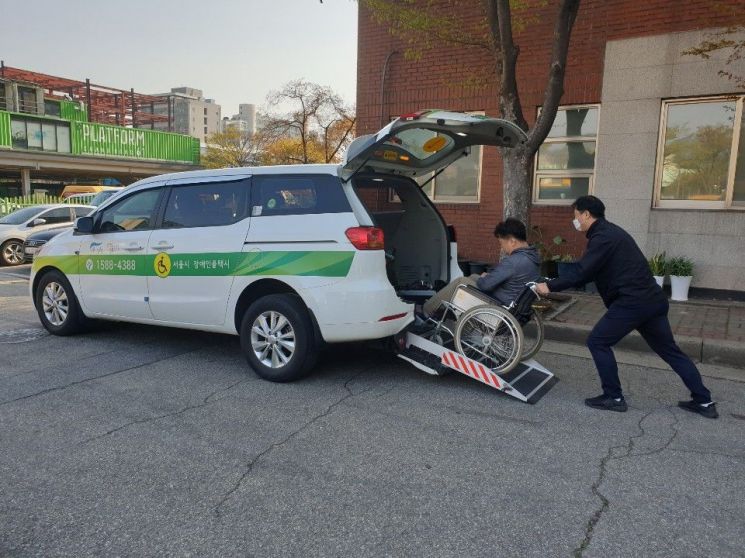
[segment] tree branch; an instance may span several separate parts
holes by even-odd
[[[564,92],[564,79],[566,70],[567,56],[572,29],[579,9],[580,0],[562,0],[559,9],[559,13],[554,31],[554,40],[549,71],[549,78],[544,97],[542,108],[534,127],[528,136],[527,146],[532,152],[536,151],[546,138],[553,124],[561,98]]]
[[[524,130],[528,131],[528,125],[523,114],[518,89],[516,75],[516,64],[519,53],[519,49],[514,43],[512,31],[512,18],[509,0],[496,0],[497,24],[499,28],[499,37],[502,55],[501,76],[500,108],[504,116],[512,120]]]

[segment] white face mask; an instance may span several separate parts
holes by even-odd
[[[581,225],[580,221],[576,218],[574,218],[572,222],[574,226],[577,231],[581,231]]]

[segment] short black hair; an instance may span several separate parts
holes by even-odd
[[[582,196],[576,199],[572,205],[572,208],[580,212],[588,211],[595,218],[605,218],[605,206],[599,198],[591,195],[586,196]]]
[[[507,219],[497,224],[497,225],[494,231],[494,235],[499,238],[504,238],[513,237],[518,240],[527,241],[527,234],[525,225],[520,220],[513,218],[507,218]]]

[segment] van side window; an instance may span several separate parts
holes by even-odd
[[[101,233],[140,230],[144,230],[152,228],[156,206],[162,189],[158,188],[138,192],[119,201],[106,208],[102,213],[98,229]]]
[[[249,186],[246,180],[228,182],[214,182],[190,185],[172,186],[166,207],[163,222],[163,228],[174,228],[216,226],[231,225],[247,217],[247,205]]]
[[[259,216],[315,214],[352,212],[351,207],[342,187],[340,179],[330,175],[312,175],[310,176],[254,176],[252,190],[252,216]]]

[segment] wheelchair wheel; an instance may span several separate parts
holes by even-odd
[[[523,338],[524,342],[521,360],[526,360],[534,357],[540,349],[544,340],[544,329],[542,317],[538,311],[533,310],[527,323],[522,325]]]
[[[497,373],[506,373],[518,364],[522,357],[523,337],[521,328],[514,316],[502,308],[492,305],[481,305],[473,308],[461,314],[455,326],[454,339],[457,350],[465,356],[483,364]]]

